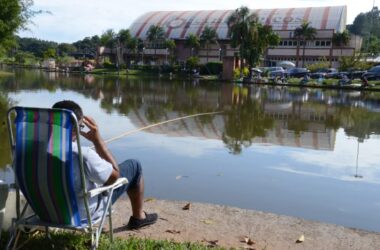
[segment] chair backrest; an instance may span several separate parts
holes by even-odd
[[[71,111],[62,109],[41,109],[35,108],[15,107],[16,114],[15,123],[16,127],[15,134],[15,141],[13,158],[17,184],[31,207],[41,220],[50,224],[80,226],[81,222],[80,214],[78,208],[78,200],[74,188],[72,141],[73,126],[77,128],[77,121],[74,114]],[[13,134],[10,139],[13,140]]]

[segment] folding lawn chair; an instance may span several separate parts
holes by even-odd
[[[112,217],[112,203],[111,198],[114,190],[128,182],[127,178],[119,178],[114,184],[97,188],[92,190],[87,190],[85,179],[85,173],[80,144],[80,135],[75,142],[72,141],[72,133],[79,134],[78,122],[73,112],[63,109],[50,109],[19,107],[13,107],[8,112],[8,126],[15,176],[17,218],[13,220],[10,239],[7,248],[11,248],[17,232],[21,226],[41,226],[45,228],[46,235],[49,236],[49,227],[84,231],[91,234],[91,246],[93,250],[97,248],[106,215],[109,214],[110,236],[113,240]],[[105,193],[109,196],[105,198],[103,215],[94,222],[91,218],[88,199]],[[74,159],[78,155],[81,186],[82,192],[80,196],[74,192],[74,170],[75,166]],[[84,201],[87,218],[81,218],[78,203]],[[27,203],[20,212],[20,191],[27,200]],[[78,154],[73,154],[72,150],[73,143],[78,143]],[[25,215],[28,204],[32,209],[34,213],[30,215]],[[11,121],[15,114],[15,133]]]

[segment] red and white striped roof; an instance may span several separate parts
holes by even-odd
[[[167,37],[173,39],[184,39],[191,33],[199,36],[207,25],[208,26],[216,29],[220,39],[228,39],[227,34],[228,28],[226,22],[228,18],[235,10],[203,10],[199,11],[163,11],[149,12],[139,17],[130,27],[131,34],[145,40],[148,30],[151,25],[158,25],[164,28]],[[293,30],[301,25],[304,20],[310,22],[311,26],[319,30],[324,30],[329,29],[341,32],[345,29],[346,23],[347,10],[346,6],[330,6],[326,7],[293,8],[271,9],[251,9],[251,13],[257,14],[261,23],[272,26],[273,30]]]

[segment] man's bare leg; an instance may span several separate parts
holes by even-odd
[[[137,219],[145,219],[145,214],[143,210],[144,196],[144,180],[142,175],[139,182],[134,188],[127,191],[131,204],[132,208],[132,216]]]

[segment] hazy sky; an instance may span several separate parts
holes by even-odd
[[[82,39],[87,36],[99,35],[104,31],[111,28],[117,31],[123,28],[128,28],[135,19],[146,12],[162,10],[194,10],[235,9],[243,5],[252,9],[267,8],[311,7],[316,6],[329,6],[346,5],[348,10],[348,15],[347,20],[348,24],[352,23],[357,14],[371,10],[374,2],[374,0],[252,0],[248,1],[238,0],[145,0],[141,1],[123,0],[34,0],[34,8],[51,12],[51,14],[41,14],[33,19],[34,25],[30,25],[30,30],[20,32],[19,35],[25,37],[33,37],[45,40],[50,40],[60,42],[73,42]],[[380,5],[380,0],[375,0],[375,6]]]

